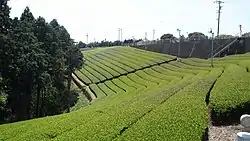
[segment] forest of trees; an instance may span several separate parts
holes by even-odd
[[[71,75],[74,70],[82,67],[84,61],[83,56],[78,47],[71,38],[66,29],[55,20],[48,22],[42,17],[35,18],[27,6],[19,18],[10,18],[10,8],[8,5],[8,0],[1,0],[0,3],[0,123],[19,121],[33,118],[59,114],[65,112],[69,112],[69,109],[72,104],[71,85],[72,79]]]

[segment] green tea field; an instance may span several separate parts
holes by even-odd
[[[0,125],[0,141],[63,141],[96,141],[117,140],[136,141],[143,140],[152,141],[156,140],[183,141],[194,141],[205,140],[209,124],[220,125],[237,122],[242,114],[249,113],[250,105],[250,54],[237,55],[214,59],[214,68],[210,64],[211,60],[192,58],[178,60],[173,56],[146,51],[129,47],[111,47],[107,48],[99,48],[83,52],[85,60],[83,68],[74,72],[74,74],[83,85],[89,89],[93,96],[88,105],[83,106],[70,113],[13,123]]]

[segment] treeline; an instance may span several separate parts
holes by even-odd
[[[39,117],[58,114],[65,112],[69,112],[69,109],[72,103],[72,97],[70,89],[71,85],[71,75],[74,70],[81,67],[83,64],[83,56],[78,47],[74,43],[66,29],[55,20],[48,22],[42,17],[35,18],[27,6],[19,18],[16,17],[12,19],[9,15],[10,11],[7,0],[1,0],[0,3],[0,114],[0,123],[18,121]]]
[[[142,39],[136,40],[131,39],[127,39],[123,41],[117,41],[119,40],[112,42],[113,41],[108,41],[104,40],[100,42],[92,42],[88,44],[86,44],[81,41],[77,44],[77,47],[82,48],[86,48],[101,47],[107,47],[116,46],[127,45],[141,41],[142,41]]]

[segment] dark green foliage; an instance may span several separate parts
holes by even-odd
[[[1,83],[0,87],[1,97],[0,107],[2,112],[4,110],[5,115],[0,117],[0,122],[4,118],[8,121],[18,121],[38,117],[62,113],[65,109],[69,109],[72,99],[70,95],[71,81],[71,73],[76,69],[81,68],[83,61],[83,56],[79,49],[73,43],[73,41],[66,29],[55,20],[53,20],[48,24],[43,17],[35,19],[29,8],[26,7],[20,18],[9,19],[9,15],[10,9],[7,4],[7,1],[1,1],[1,9],[0,18],[1,22],[0,33],[0,61]]]
[[[203,40],[208,38],[202,33],[200,32],[192,32],[194,33],[189,33],[188,35],[188,39],[191,40]]]
[[[176,38],[172,35],[174,34],[167,33],[169,34],[165,34],[160,37],[161,40],[170,40]]]
[[[11,23],[11,19],[9,18],[10,8],[7,4],[8,0],[1,0],[0,3],[0,34],[2,34],[6,35],[8,31],[9,27],[10,29]]]
[[[117,77],[97,84],[91,83],[92,78],[88,80],[88,85],[97,98],[87,106],[71,113],[25,121],[12,124],[0,125],[0,140],[48,140],[52,139],[61,141],[66,140],[142,140],[203,140],[207,132],[209,115],[206,100],[209,95],[215,81],[219,76],[231,79],[234,75],[239,76],[238,73],[247,76],[246,66],[250,66],[248,62],[235,62],[241,60],[233,58],[215,59],[216,64],[214,68],[210,68],[210,60],[194,59],[188,59],[183,62],[178,62],[174,61],[133,72],[126,75],[119,76],[115,75],[119,69],[123,69],[126,61],[132,67],[130,60],[123,60],[119,58],[114,61],[117,56],[111,55],[107,57],[103,54],[109,50],[109,52],[122,52],[126,50],[127,53],[134,51],[133,57],[137,62],[141,63],[150,61],[155,62],[159,62],[170,59],[168,56],[151,52],[141,52],[128,47],[118,47],[114,48],[102,48],[84,51],[87,66],[104,76],[108,72]],[[223,70],[230,64],[238,63],[243,66],[241,71],[235,71],[229,75],[227,69],[223,75]],[[56,103],[57,89],[52,90],[54,87],[49,89],[53,94],[47,93],[48,98],[44,102]],[[75,71],[78,76],[81,80],[85,80],[90,76],[97,79],[94,75],[88,75],[94,72],[92,72],[85,76],[90,69],[82,69],[83,74],[79,71]],[[82,104],[75,105],[77,109],[84,105],[86,99],[83,99]],[[51,110],[58,105],[49,104],[48,110],[53,111]],[[219,80],[214,84],[221,83],[220,86],[224,86],[225,82]],[[248,85],[239,88],[248,92]],[[76,94],[74,99],[73,95],[69,98],[76,100]],[[223,92],[226,88],[220,87],[217,90],[221,88]],[[219,101],[223,101],[224,94]],[[236,102],[243,99],[235,99]],[[146,58],[144,60],[135,58]],[[243,57],[238,57],[248,61]],[[235,83],[242,82],[238,80]],[[234,96],[233,94],[228,96]]]
[[[86,48],[88,46],[86,44],[81,41],[75,45],[79,48]]]
[[[245,68],[237,66],[238,65],[230,65],[225,71],[223,75],[221,77],[216,83],[210,95],[210,106],[212,109],[212,119],[215,125],[216,124],[225,124],[229,122],[233,122],[238,121],[241,115],[249,112],[250,104],[250,75],[246,70]]]
[[[207,122],[208,120],[207,107],[204,101],[204,97],[209,90],[213,83],[221,73],[221,69],[214,69],[214,70],[200,80],[199,80],[184,88],[180,91],[171,97],[165,102],[163,103],[154,110],[145,116],[140,120],[123,133],[117,140],[179,140],[186,140],[190,141],[192,140],[196,141],[201,140],[206,128],[208,127]]]

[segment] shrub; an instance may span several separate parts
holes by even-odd
[[[210,97],[211,117],[213,121],[214,124],[226,124],[227,122],[231,122],[238,121],[241,115],[247,112],[249,112],[250,106],[250,74],[246,72],[245,68],[235,65],[230,65],[225,71],[223,75],[219,78],[211,92]]]

